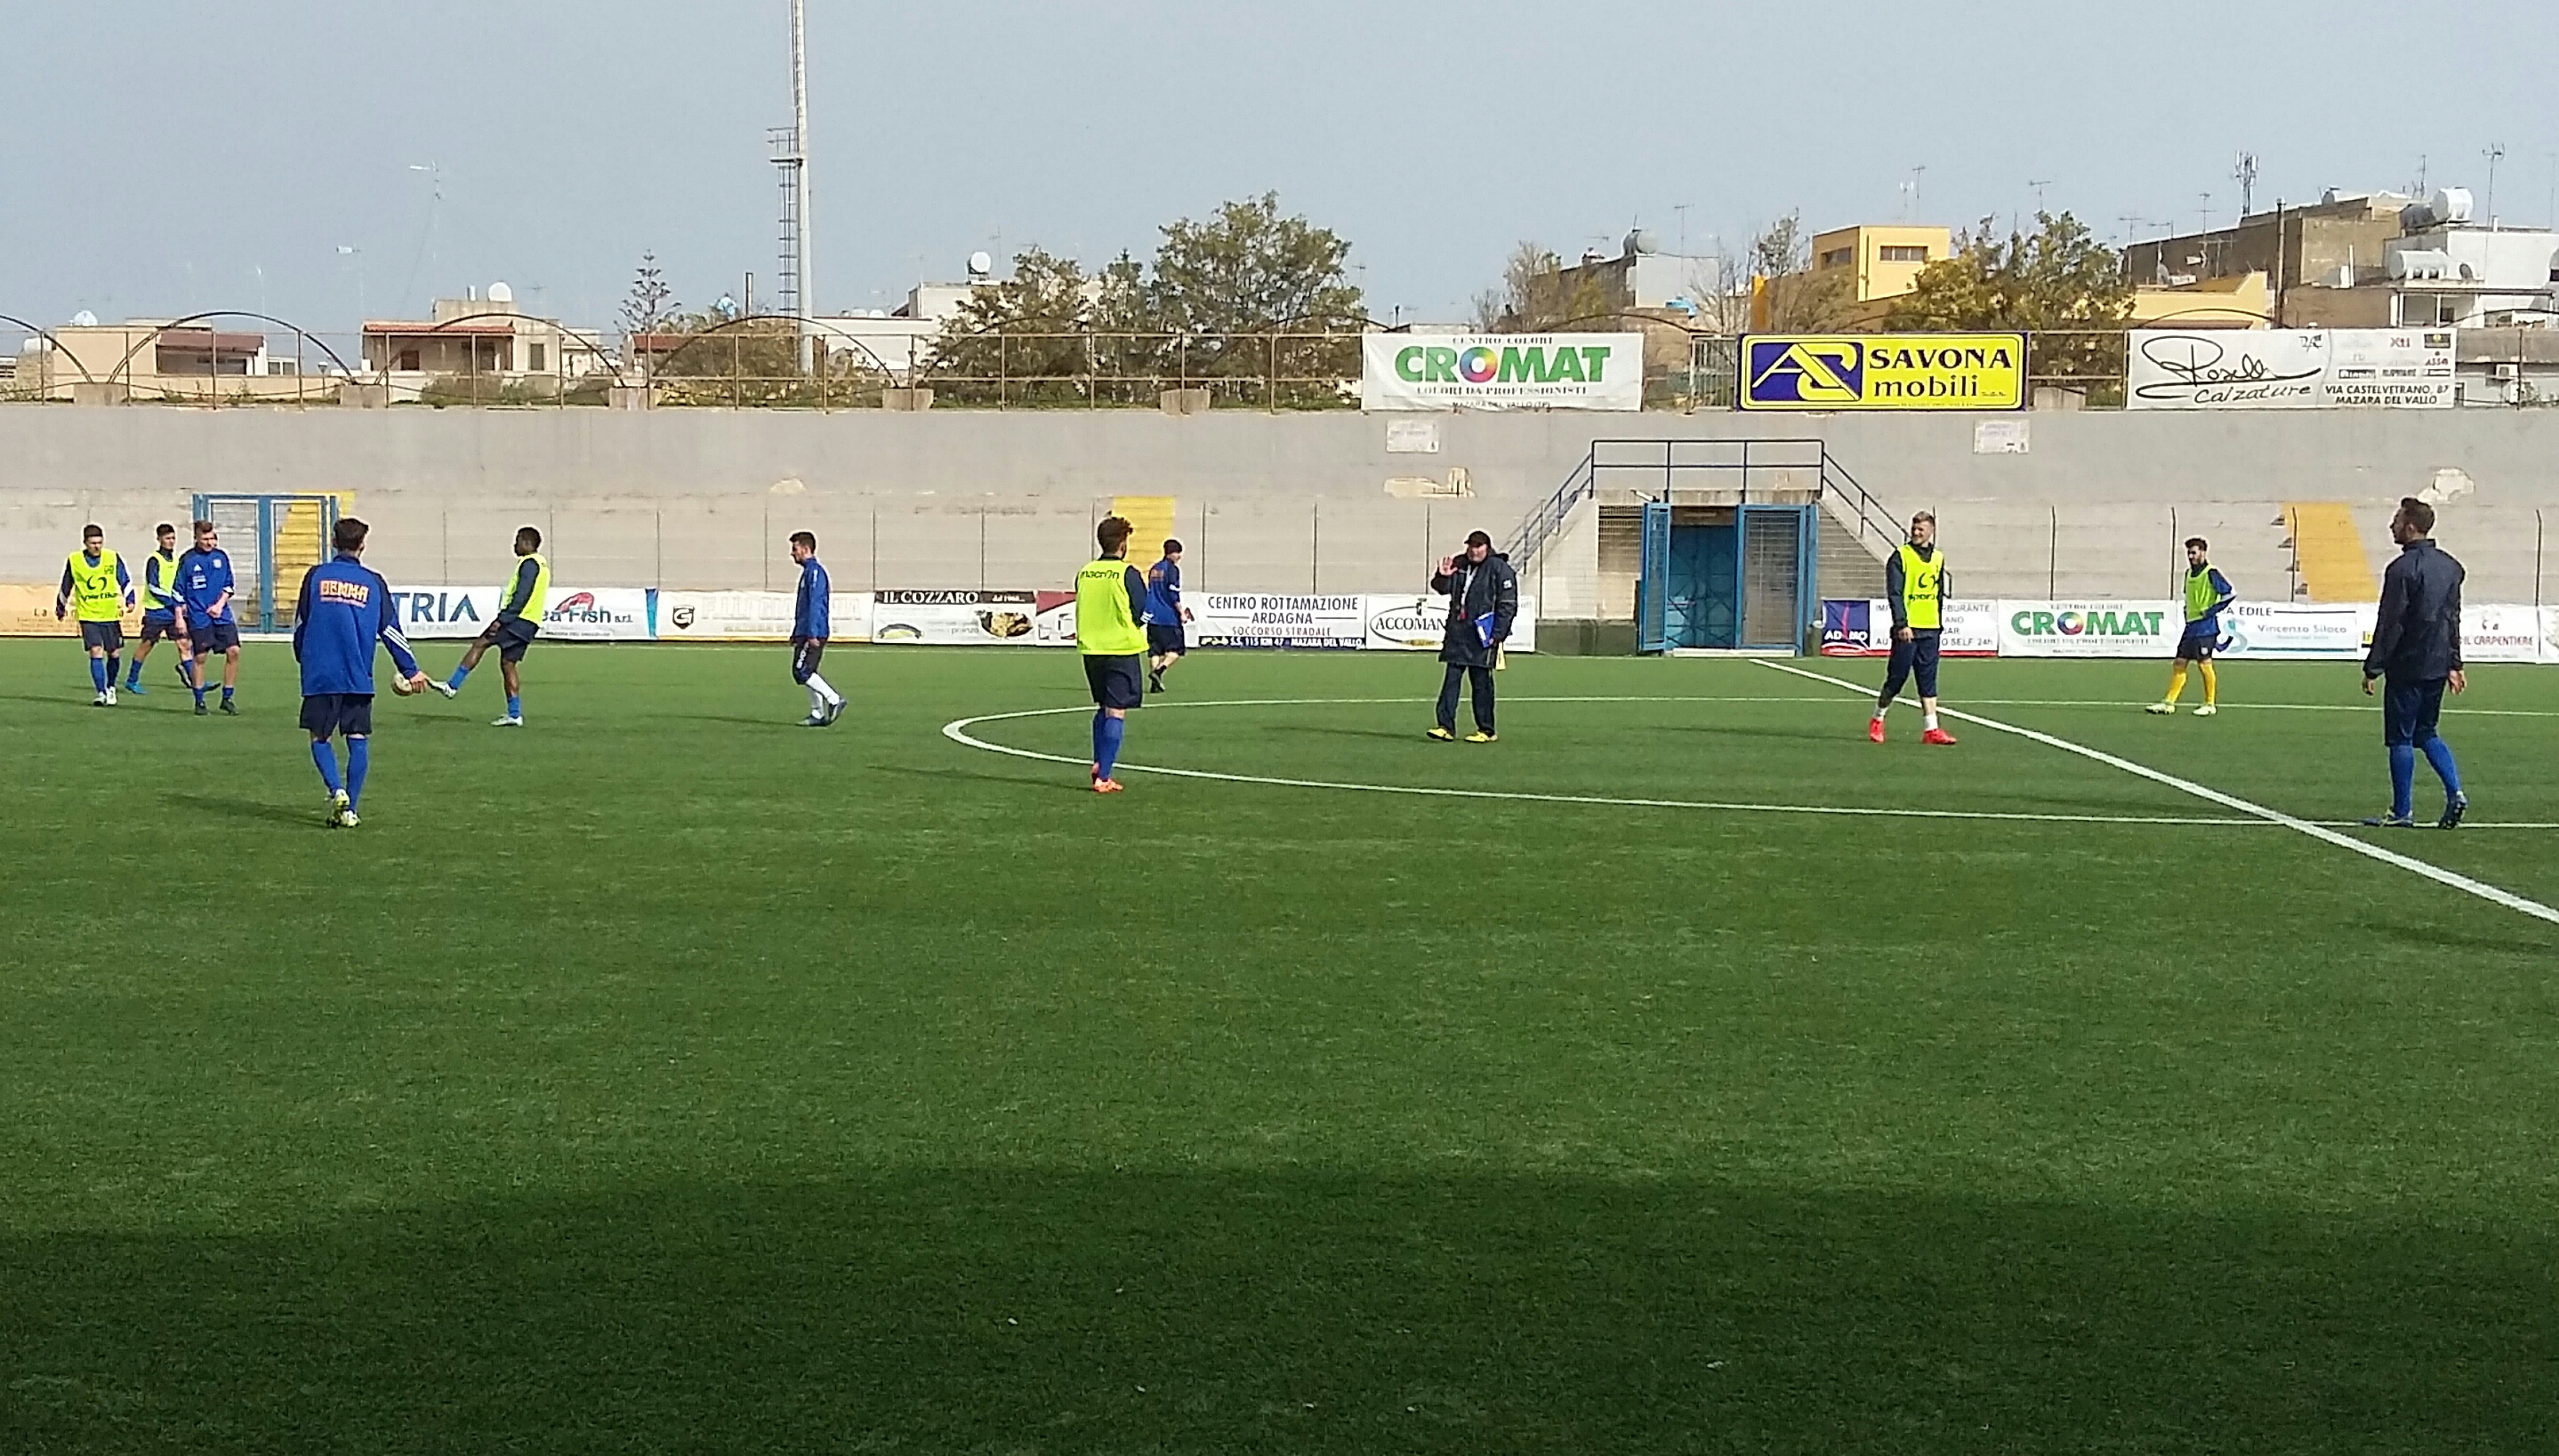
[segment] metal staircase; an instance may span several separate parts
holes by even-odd
[[[1818,439],[1597,439],[1557,490],[1525,515],[1502,546],[1514,569],[1526,574],[1539,553],[1561,532],[1578,506],[1619,492],[1634,500],[1741,506],[1764,503],[1819,504],[1825,519],[1835,521],[1879,561],[1902,538],[1891,516]]]

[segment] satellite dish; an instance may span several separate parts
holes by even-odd
[[[487,291],[487,302],[502,304],[515,302],[512,288],[506,282],[500,281],[491,283]]]
[[[98,326],[98,318],[90,311],[83,309],[75,314],[70,322],[73,327],[88,328]]]
[[[972,252],[968,260],[968,271],[973,278],[983,278],[991,275],[992,258],[985,250]]]

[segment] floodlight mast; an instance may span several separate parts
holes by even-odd
[[[792,46],[792,79],[798,182],[798,259],[796,301],[799,366],[804,377],[814,372],[815,364],[814,210],[809,162],[810,138],[806,77],[805,0],[791,0]]]

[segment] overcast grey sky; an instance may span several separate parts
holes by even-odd
[[[917,277],[953,278],[976,247],[1006,256],[1030,241],[1091,260],[1151,246],[1158,223],[1264,190],[1348,237],[1374,313],[1453,321],[1522,236],[1572,253],[1642,224],[1697,251],[1798,207],[1813,226],[1902,217],[1915,168],[1925,219],[1949,223],[2033,208],[2035,192],[2116,236],[2126,215],[2186,225],[2235,212],[2234,153],[2260,155],[2259,203],[2412,181],[2487,186],[2483,147],[2502,141],[2495,209],[2511,222],[2544,223],[2559,180],[2558,6],[2539,0],[2097,6],[2056,3],[1515,3],[1511,0],[985,0],[931,5],[810,0],[820,304],[828,311],[893,305]],[[584,325],[608,324],[642,249],[654,249],[686,306],[774,275],[776,198],[764,129],[789,120],[785,0],[0,0],[0,93],[12,98],[0,153],[0,311],[42,321],[257,307],[323,330],[421,311],[430,297],[505,278],[528,305]]]

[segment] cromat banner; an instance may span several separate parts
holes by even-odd
[[[1037,644],[1038,594],[1032,591],[952,590],[948,591],[885,590],[873,594],[871,641],[883,644],[942,646],[1009,645],[1029,646]]]
[[[1364,335],[1361,407],[1365,410],[1539,409],[1639,410],[1642,406],[1644,334],[1624,333],[1530,335],[1427,335],[1376,333]]]
[[[2127,407],[2138,409],[2308,409],[2368,406],[2450,408],[2456,403],[2454,333],[2449,330],[2135,330],[2130,337]]]
[[[1891,646],[1891,619],[1889,602],[1833,599],[1823,601],[1821,654],[1833,656],[1888,656]],[[1961,656],[1992,656],[1999,653],[1998,604],[1993,602],[1956,600],[1944,603],[1940,650],[1943,655]]]
[[[792,592],[658,592],[657,637],[663,641],[725,642],[776,642],[790,639],[797,599]],[[836,592],[830,598],[829,642],[851,643],[868,641],[871,615],[871,594]]]
[[[1448,597],[1425,594],[1406,596],[1366,596],[1359,598],[1364,629],[1360,645],[1369,650],[1437,652],[1442,643],[1448,612]],[[1523,593],[1506,652],[1529,653],[1536,652],[1537,603],[1535,597]]]
[[[2183,610],[2178,604],[2164,601],[2068,601],[2056,602],[2004,600],[1999,603],[1999,655],[2019,656],[2121,657],[2170,657],[2183,631]]]
[[[1185,599],[1195,616],[1188,628],[1192,644],[1205,647],[1327,649],[1358,649],[1367,642],[1363,598],[1353,595],[1202,594]]]

